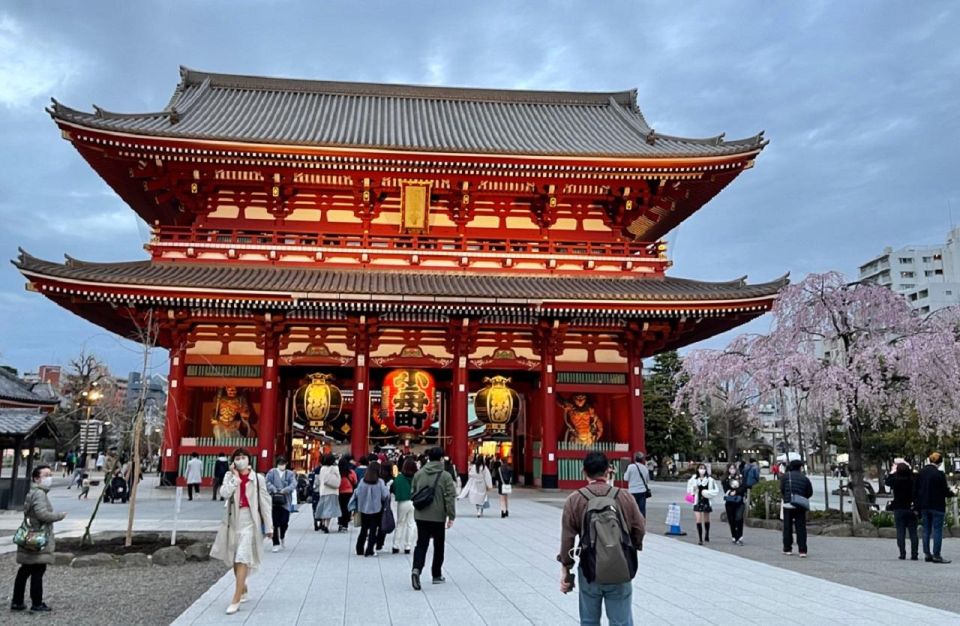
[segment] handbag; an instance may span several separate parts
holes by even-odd
[[[358,528],[361,527],[361,517],[360,512],[356,510],[352,512],[352,522],[353,526]]]
[[[22,523],[13,536],[13,543],[27,551],[34,552],[42,552],[49,542],[49,536],[45,527],[38,530],[31,528],[25,513],[24,518]]]
[[[728,503],[733,503],[738,504],[743,502],[743,497],[738,495],[724,495],[724,501]]]
[[[500,480],[500,491],[501,495],[510,495],[512,492],[512,485],[508,483],[503,480],[502,470],[498,467],[498,472]]]
[[[272,496],[272,502],[273,506],[285,507],[287,503],[285,494],[279,493],[273,493]]]
[[[489,498],[485,496],[485,498],[482,505],[482,509],[489,509],[491,505],[490,504]]]
[[[394,515],[388,499],[383,509],[381,521],[380,531],[385,534],[390,534],[395,530],[396,524]]]

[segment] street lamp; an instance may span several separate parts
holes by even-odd
[[[85,419],[84,456],[85,461],[85,465],[88,463],[90,454],[89,450],[90,442],[90,422],[94,405],[103,398],[103,394],[99,387],[99,383],[95,381],[91,383],[90,388],[81,392],[81,403],[85,405],[85,410],[86,414]]]

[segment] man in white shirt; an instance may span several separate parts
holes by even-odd
[[[650,475],[649,470],[645,464],[645,454],[641,452],[637,452],[634,458],[634,462],[629,465],[624,475],[624,480],[628,481],[628,491],[635,499],[642,515],[646,518],[646,501],[651,492],[649,487]]]

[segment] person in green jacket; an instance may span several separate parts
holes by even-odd
[[[436,485],[433,501],[426,507],[414,512],[414,516],[418,535],[414,555],[411,579],[414,590],[421,590],[420,576],[425,563],[429,542],[433,538],[432,583],[437,584],[445,582],[442,572],[444,553],[445,530],[452,527],[456,514],[456,502],[457,490],[452,477],[444,469],[442,448],[436,447],[430,449],[427,454],[428,461],[414,476],[411,488],[412,494],[416,494],[420,489]]]
[[[48,539],[45,546],[39,550],[31,550],[21,546],[17,548],[16,561],[20,566],[15,578],[13,594],[10,607],[11,611],[22,611],[27,608],[24,601],[27,580],[30,579],[31,612],[47,612],[51,610],[43,601],[43,578],[47,565],[52,565],[54,561],[55,542],[53,528],[54,523],[63,520],[67,514],[63,512],[55,513],[47,494],[52,485],[52,469],[45,464],[34,467],[31,475],[32,481],[24,503],[24,517],[31,530],[45,530]]]
[[[393,536],[392,553],[398,554],[402,543],[405,554],[410,554],[412,544],[416,536],[416,527],[414,519],[415,510],[411,501],[412,491],[412,481],[418,469],[416,461],[413,457],[407,457],[402,464],[401,472],[394,480],[390,488],[397,503],[396,528]]]

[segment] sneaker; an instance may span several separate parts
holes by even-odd
[[[441,584],[445,583],[445,578],[442,576],[436,576],[432,578],[432,583],[435,584]]]
[[[787,556],[792,556],[793,554],[793,552],[791,551],[783,551],[783,554]]]
[[[906,555],[904,554],[902,554],[898,556],[899,561],[900,560],[904,560],[906,559]]]
[[[399,548],[395,547],[393,547],[391,551],[392,554],[399,554],[400,550]]]
[[[807,558],[807,553],[799,553],[799,557],[802,558]]]
[[[742,539],[738,539],[735,541],[736,545],[742,546],[745,545]]]
[[[271,551],[274,553],[278,553],[280,549],[280,548],[278,545],[274,545]]]
[[[933,562],[934,558],[932,555],[926,555],[924,559],[925,562]]]
[[[404,550],[404,554],[409,554],[411,553],[411,549],[409,548],[405,548]]]
[[[914,561],[918,561],[918,555],[912,555],[910,560]]]
[[[735,545],[736,543],[737,545],[737,539],[733,538],[732,540],[731,538],[731,543]]]
[[[27,605],[20,603],[22,604],[11,603],[10,608],[11,611],[23,611],[27,609]]]
[[[947,559],[945,559],[938,555],[936,555],[932,557],[932,561],[933,563],[942,564],[947,564],[951,563],[951,561]]]
[[[411,583],[414,590],[421,590],[420,573],[418,569],[413,569],[411,575]]]
[[[30,612],[49,612],[53,610],[44,603],[40,603],[39,605],[35,605],[30,607]]]

